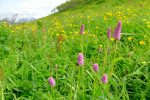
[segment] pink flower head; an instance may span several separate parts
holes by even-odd
[[[84,24],[82,24],[80,30],[80,34],[84,34]]]
[[[83,65],[84,63],[84,57],[83,53],[79,53],[78,56],[78,65]]]
[[[122,21],[120,21],[122,20],[118,21],[118,24],[116,28],[115,29],[114,33],[114,37],[116,40],[120,40],[121,38],[121,33],[122,25]]]
[[[107,38],[110,39],[111,37],[111,28],[109,26],[107,33]]]
[[[93,69],[96,73],[98,70],[99,66],[96,62],[94,65],[93,63]]]
[[[49,77],[48,80],[49,83],[53,88],[55,85],[56,84],[54,79],[52,78],[54,77]]]
[[[106,84],[108,82],[108,78],[107,74],[104,74],[102,78],[102,82]]]

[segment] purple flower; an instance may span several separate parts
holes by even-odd
[[[54,87],[55,85],[56,84],[54,79],[52,78],[54,77],[50,77],[49,76],[48,81],[51,87]]]
[[[104,74],[102,78],[102,82],[106,84],[108,82],[108,78],[107,74]]]
[[[93,65],[93,69],[96,73],[97,72],[99,67],[97,63],[96,63],[94,64]]]
[[[83,65],[84,63],[84,57],[83,53],[79,53],[78,56],[78,65]]]
[[[109,26],[107,33],[107,38],[110,39],[111,37],[111,28]]]
[[[115,27],[114,35],[114,39],[119,40],[121,39],[121,33],[122,25],[122,21],[120,21],[122,20],[118,21],[118,24],[116,28]]]
[[[80,30],[80,34],[84,34],[84,24],[82,24]]]

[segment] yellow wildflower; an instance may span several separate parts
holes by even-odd
[[[7,24],[7,22],[2,22],[5,24]]]
[[[59,34],[56,34],[56,36],[59,36]]]
[[[104,17],[104,21],[107,21],[107,17],[105,15]]]
[[[97,35],[94,34],[91,36],[95,37]]]
[[[127,10],[128,11],[130,11],[129,7]]]
[[[146,61],[143,61],[140,63],[145,64],[146,64]]]
[[[110,12],[106,12],[105,15],[107,15],[111,17],[113,14]]]
[[[146,19],[143,19],[143,21],[146,21]]]
[[[150,22],[149,21],[146,22],[149,26]]]
[[[114,38],[110,38],[111,41],[114,41]]]
[[[101,45],[100,43],[99,47],[103,47],[102,43]]]
[[[140,41],[139,42],[140,45],[144,45],[146,43],[142,40]]]
[[[133,38],[132,37],[128,37],[128,39],[130,42]]]
[[[73,26],[71,23],[68,25],[72,27]]]
[[[86,17],[89,19],[91,19],[91,16]]]
[[[63,33],[66,31],[62,30],[60,31]]]

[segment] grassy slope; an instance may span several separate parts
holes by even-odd
[[[101,4],[94,3],[83,5],[79,5],[75,8],[46,17],[34,22],[20,25],[9,25],[6,23],[1,23],[0,30],[0,76],[1,83],[0,84],[1,92],[0,97],[7,99],[17,98],[22,100],[25,99],[50,99],[48,100],[57,99],[86,99],[112,99],[116,100],[123,99],[149,99],[150,87],[150,67],[149,69],[150,61],[150,42],[149,38],[150,34],[150,13],[149,0],[132,0],[128,2],[121,3],[116,0],[112,0]],[[107,28],[110,27],[114,30],[118,20],[123,20],[122,36],[121,41],[117,42],[112,39],[109,41],[106,36]],[[83,52],[85,57],[85,64],[82,68],[76,65],[78,52]],[[56,81],[56,85],[53,89],[48,85],[47,78],[52,75]],[[101,78],[104,73],[108,73],[109,81],[107,84],[102,84]],[[95,63],[99,63],[99,73],[94,73],[91,66]],[[85,34],[80,36],[79,32],[81,24],[85,24]]]

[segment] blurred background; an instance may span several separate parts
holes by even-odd
[[[59,5],[66,2],[67,1],[69,0],[0,0],[0,20],[6,20],[13,21],[11,20],[16,19],[17,22],[21,22],[25,21],[38,19],[58,11],[57,9],[53,9],[55,8]]]

